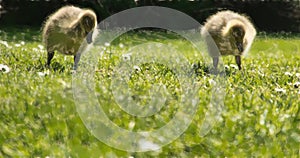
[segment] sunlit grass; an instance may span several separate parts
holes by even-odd
[[[100,87],[109,87],[114,67],[131,46],[147,41],[151,41],[175,44],[191,64],[200,62],[200,67],[197,71],[197,81],[201,86],[199,93],[200,103],[197,113],[187,131],[172,143],[155,152],[137,153],[129,153],[109,147],[94,137],[85,127],[76,111],[72,90],[72,75],[73,57],[69,56],[55,55],[50,70],[44,67],[46,60],[46,52],[42,45],[39,29],[1,29],[0,34],[0,63],[9,67],[9,73],[0,72],[0,157],[12,156],[53,157],[127,157],[131,156],[138,157],[154,156],[169,157],[215,157],[236,156],[241,157],[252,156],[267,157],[300,156],[300,88],[294,85],[300,81],[300,36],[282,35],[270,35],[261,34],[255,41],[252,48],[247,56],[242,58],[243,64],[243,71],[236,70],[234,60],[231,56],[223,58],[226,69],[226,92],[222,114],[212,130],[204,137],[199,137],[199,129],[209,102],[213,76],[209,74],[201,56],[191,49],[187,42],[172,34],[143,32],[127,34],[110,45],[99,60],[98,67],[95,76],[99,100],[108,99],[104,102],[114,102],[110,92],[106,93]],[[180,98],[180,87],[175,75],[169,70],[159,65],[139,65],[140,70],[132,76],[129,84],[135,91],[143,93],[145,89],[149,89],[153,83],[165,83],[171,95],[166,107],[162,108],[159,114],[145,118],[134,117],[124,112],[115,104],[104,106],[104,110],[110,119],[116,124],[123,128],[135,131],[156,129],[162,127],[169,121],[176,111],[176,99]],[[148,101],[137,97],[143,103]]]

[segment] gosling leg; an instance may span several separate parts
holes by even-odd
[[[80,60],[81,54],[77,53],[79,54],[74,55],[74,65],[73,70],[76,70],[78,66],[78,64]]]
[[[54,52],[48,52],[47,62],[46,66],[50,67],[50,65],[51,61],[54,56]]]
[[[240,71],[242,69],[241,64],[241,56],[235,56],[236,63]]]
[[[219,57],[213,57],[213,65],[215,69],[217,69],[219,60]]]
[[[76,55],[74,55],[74,63],[73,70],[76,70],[77,68]]]

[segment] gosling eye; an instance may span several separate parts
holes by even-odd
[[[239,31],[235,31],[234,33],[233,31],[233,36],[237,38],[239,38],[243,36],[243,33]]]
[[[89,26],[91,24],[89,19],[87,19],[85,20],[86,26]]]
[[[236,37],[238,36],[237,33],[237,32],[232,32],[232,34],[235,38]]]

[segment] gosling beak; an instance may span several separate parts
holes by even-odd
[[[244,51],[243,46],[243,44],[238,42],[237,44],[236,42],[237,47],[239,51],[239,52],[243,52]]]

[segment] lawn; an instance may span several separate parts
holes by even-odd
[[[166,106],[162,107],[157,115],[145,117],[135,117],[123,111],[113,97],[114,87],[110,87],[115,73],[114,69],[126,56],[126,52],[136,45],[151,41],[173,45],[186,59],[195,75],[196,83],[199,88],[199,105],[191,123],[186,131],[171,143],[156,151],[140,152],[127,152],[113,148],[100,141],[88,131],[78,113],[73,95],[72,78],[74,74],[72,70],[73,64],[73,57],[56,54],[52,61],[51,68],[44,67],[47,58],[46,51],[41,42],[40,30],[25,28],[1,28],[0,33],[0,64],[8,66],[7,72],[3,69],[0,74],[0,157],[132,157],[237,157],[284,157],[300,157],[300,36],[293,34],[270,34],[260,33],[248,55],[242,58],[243,70],[239,71],[235,65],[234,58],[229,56],[223,58],[225,71],[224,82],[224,105],[213,126],[204,136],[200,134],[205,112],[209,111],[209,103],[212,99],[212,89],[216,81],[216,76],[208,72],[209,66],[205,64],[204,59],[187,41],[173,33],[146,31],[130,32],[121,36],[111,43],[106,45],[105,51],[99,59],[94,75],[96,96],[104,111],[110,120],[120,127],[132,131],[151,131],[162,127],[172,119],[180,107],[178,100],[182,99],[181,95],[184,91],[175,72],[163,64],[151,63],[137,65],[128,80],[128,86],[134,93],[133,98],[142,106],[147,104],[151,99],[146,92],[156,84],[165,84],[165,90],[162,95],[167,96]]]

